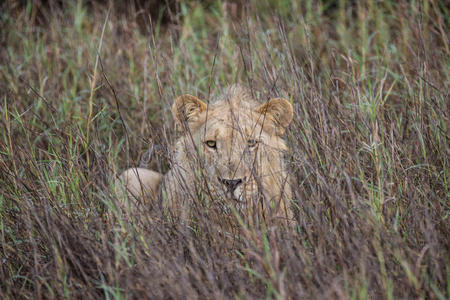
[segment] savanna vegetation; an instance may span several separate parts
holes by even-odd
[[[449,11],[445,1],[352,1],[348,0],[298,1],[130,1],[8,1],[0,3],[0,299],[72,298],[244,298],[338,299],[446,299],[450,298],[449,123]],[[150,167],[165,173],[171,164],[167,150],[177,137],[169,110],[175,98],[187,92],[209,101],[234,82],[250,87],[261,102],[280,95],[291,102],[296,112],[285,137],[291,151],[287,155],[297,213],[296,228],[248,227],[241,223],[239,234],[225,238],[219,224],[212,225],[199,206],[197,216],[189,224],[168,218],[155,206],[127,216],[118,207],[118,198],[112,183],[125,168],[139,165],[142,154],[155,145],[159,145]]]

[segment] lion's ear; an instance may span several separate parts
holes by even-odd
[[[172,114],[175,121],[176,119],[177,126],[180,126],[180,128],[185,128],[187,124],[191,130],[194,129],[195,125],[201,124],[202,120],[204,119],[206,110],[208,105],[196,97],[191,95],[185,94],[185,95],[178,97],[175,101],[172,107]]]
[[[263,115],[262,122],[264,122],[264,127],[270,131],[276,134],[283,135],[285,128],[291,123],[293,116],[293,108],[291,104],[287,100],[280,98],[275,98],[270,100],[255,110]]]

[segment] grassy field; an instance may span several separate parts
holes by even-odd
[[[450,298],[449,121],[449,12],[443,1],[234,1],[179,1],[163,12],[164,4],[153,8],[152,18],[137,5],[118,6],[111,2],[63,1],[63,5],[53,2],[25,1],[0,3],[0,299],[13,298],[175,298],[408,299],[446,299]],[[111,183],[122,170],[139,164],[140,156],[154,143],[166,148],[176,139],[169,108],[176,97],[187,92],[207,100],[219,95],[224,87],[237,82],[253,88],[261,101],[281,94],[294,105],[295,115],[286,136],[296,204],[300,207],[295,230],[245,229],[231,241],[221,237],[207,218],[196,220],[189,226],[166,218],[156,209],[125,217],[117,207],[117,196]],[[162,151],[152,166],[166,172],[170,160]]]

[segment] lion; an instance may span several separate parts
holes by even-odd
[[[280,98],[271,99],[263,104],[257,102],[252,96],[249,90],[239,85],[231,85],[219,99],[208,104],[194,96],[186,94],[177,98],[172,107],[172,115],[180,136],[174,147],[171,168],[165,176],[153,171],[139,168],[129,169],[120,176],[120,180],[134,197],[143,197],[148,196],[154,199],[159,198],[167,212],[184,220],[188,219],[193,207],[201,206],[224,215],[237,214],[243,219],[251,220],[256,223],[263,221],[276,222],[288,222],[293,220],[291,182],[283,157],[288,148],[282,138],[286,128],[293,118],[293,107],[287,100]]]

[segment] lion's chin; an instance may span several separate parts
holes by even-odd
[[[244,196],[243,196],[242,192],[236,191],[232,192],[234,193],[228,192],[226,194],[226,199],[233,203],[234,202],[241,203],[245,202]]]

